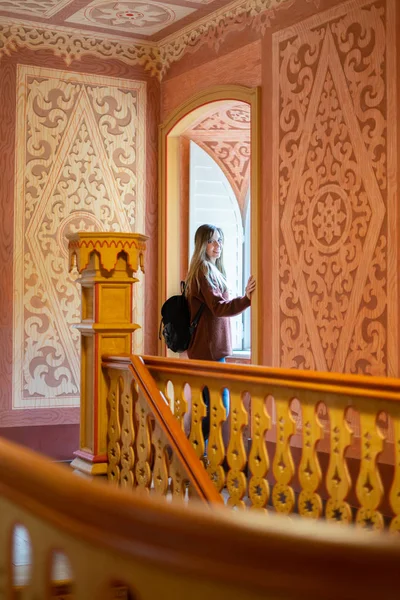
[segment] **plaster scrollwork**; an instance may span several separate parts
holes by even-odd
[[[222,167],[234,189],[236,195],[241,209],[243,209],[244,197],[247,192],[249,183],[250,159],[250,141],[199,141],[197,143],[206,150],[211,157]]]
[[[71,33],[64,28],[64,30],[35,27],[19,24],[0,23],[0,60],[4,55],[8,55],[20,48],[27,48],[32,50],[41,49],[47,49],[52,51],[54,55],[63,58],[67,66],[83,57],[90,55],[102,60],[107,59],[117,59],[129,65],[135,66],[140,65],[153,76],[160,76],[160,51],[156,46],[135,44],[124,41],[102,39]]]
[[[95,56],[100,59],[117,59],[127,64],[141,66],[152,75],[161,79],[172,64],[180,60],[186,52],[195,52],[205,44],[217,51],[229,33],[238,31],[250,26],[263,35],[276,15],[276,11],[282,8],[288,9],[297,0],[241,0],[225,7],[175,33],[157,43],[142,43],[120,39],[111,40],[83,34],[72,33],[67,27],[53,29],[49,26],[31,26],[21,23],[10,23],[3,19],[0,23],[0,60],[5,55],[9,55],[19,48],[40,49],[48,49],[61,58],[69,65],[87,55]]]
[[[250,136],[250,121],[251,123],[250,107],[245,104],[233,104],[233,105],[219,110],[209,115],[205,118],[200,120],[192,127],[193,132],[206,131],[241,131],[248,132],[248,136]]]
[[[250,179],[250,106],[244,103],[237,104],[229,101],[225,106],[221,107],[216,111],[212,110],[209,114],[203,115],[189,128],[185,132],[185,136],[194,141],[215,161],[222,170],[231,185],[237,199],[243,220],[245,220],[247,206],[246,202]]]
[[[206,44],[213,49],[218,50],[228,34],[233,31],[239,31],[250,26],[263,35],[276,15],[276,10],[282,8],[288,8],[294,4],[295,0],[248,0],[244,3],[236,3],[230,10],[223,9],[217,11],[200,22],[160,42],[160,56],[162,64],[161,75],[162,77],[171,65],[181,59],[186,52],[194,52]]]
[[[367,10],[362,11],[366,18],[360,20],[358,36],[353,34],[354,20],[351,15],[347,15],[332,25],[332,32],[335,38],[339,54],[343,62],[343,69],[347,82],[364,143],[368,151],[368,157],[375,172],[380,189],[385,191],[387,183],[387,143],[384,69],[386,58],[386,46],[385,13],[384,3],[381,1],[371,5]]]
[[[279,181],[276,186],[279,193],[280,237],[280,346],[281,366],[311,366],[314,362],[317,369],[387,375],[387,254],[388,237],[385,216],[388,202],[386,189],[387,153],[387,125],[385,99],[385,78],[386,42],[384,1],[366,2],[355,0],[345,12],[340,8],[322,14],[309,23],[308,29],[280,33],[279,52],[280,107],[279,122]]]
[[[18,88],[17,127],[21,132],[17,142],[17,169],[25,175],[17,178],[15,225],[14,253],[16,257],[23,256],[24,260],[16,259],[14,267],[14,291],[16,295],[14,327],[14,363],[21,366],[14,372],[14,407],[39,406],[73,406],[79,402],[79,332],[73,327],[80,319],[80,289],[74,284],[78,273],[68,273],[68,237],[82,230],[89,232],[129,232],[142,227],[143,195],[145,84],[98,76],[88,83],[83,75],[20,65],[18,69]]]

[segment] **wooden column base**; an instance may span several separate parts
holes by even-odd
[[[75,457],[71,464],[71,466],[76,473],[82,476],[89,478],[97,476],[107,476],[107,470],[108,464],[106,455],[99,456],[95,456],[88,452],[79,450],[74,453]]]

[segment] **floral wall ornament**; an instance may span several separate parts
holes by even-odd
[[[115,4],[115,2],[109,2],[102,5],[95,5],[90,15],[92,20],[96,23],[117,25],[130,26],[134,29],[137,28],[144,28],[150,24],[157,23],[165,24],[173,20],[174,15],[171,11],[160,5],[141,2],[122,2]]]
[[[274,78],[278,83],[274,100],[276,157],[274,176],[274,193],[279,201],[275,208],[274,222],[279,229],[275,233],[277,260],[279,264],[279,314],[275,331],[276,364],[280,366],[380,375],[394,374],[389,362],[389,354],[393,365],[397,365],[396,337],[390,330],[395,319],[397,301],[387,286],[388,281],[396,281],[393,267],[397,241],[393,239],[389,248],[388,220],[393,213],[394,194],[388,194],[389,146],[391,133],[388,129],[388,106],[395,106],[395,95],[386,73],[390,53],[396,51],[388,46],[387,13],[393,6],[392,0],[355,0],[310,18],[307,23],[273,34]]]
[[[66,23],[74,23],[84,26],[90,25],[97,27],[112,29],[122,32],[136,33],[148,36],[158,32],[182,18],[195,12],[196,8],[170,4],[166,2],[153,1],[128,0],[117,2],[109,0],[95,0],[66,19]]]

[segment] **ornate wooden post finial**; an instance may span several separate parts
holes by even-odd
[[[72,465],[75,469],[87,475],[107,475],[107,388],[104,374],[101,367],[101,359],[104,354],[122,355],[132,353],[132,333],[141,326],[132,322],[133,296],[133,284],[139,280],[133,275],[140,269],[144,272],[144,258],[147,236],[134,233],[94,232],[79,232],[69,237],[69,259],[70,271],[75,265],[82,277],[78,280],[82,287],[81,322],[77,327],[81,334],[81,402],[80,447],[75,453],[75,458]]]

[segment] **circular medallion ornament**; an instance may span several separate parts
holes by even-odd
[[[122,12],[117,13],[117,18],[119,19],[123,19],[128,20],[134,22],[143,19],[145,15],[143,14],[145,13],[137,11],[131,10],[132,11],[127,10]]]
[[[312,201],[310,207],[308,215],[308,231],[312,242],[322,253],[332,253],[337,251],[347,238],[350,230],[351,222],[351,207],[346,193],[338,186],[334,184],[330,184],[320,189]]]
[[[85,11],[85,17],[90,21],[98,26],[109,27],[117,27],[128,28],[138,30],[145,28],[162,25],[164,27],[168,24],[173,22],[175,18],[174,12],[167,7],[158,3],[129,1],[121,2],[110,1],[108,0],[91,6],[89,5]]]

